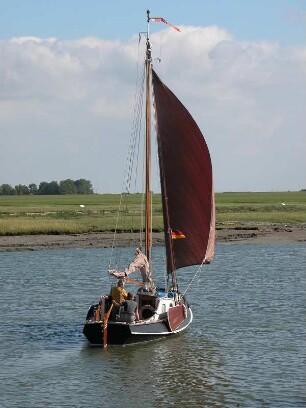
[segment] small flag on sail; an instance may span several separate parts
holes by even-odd
[[[179,239],[186,238],[186,237],[183,232],[182,232],[178,230],[172,230],[172,239]]]
[[[177,27],[171,24],[163,18],[161,17],[153,17],[149,19],[151,20],[150,21],[158,22],[162,22],[173,28],[177,31],[180,32],[181,30]]]

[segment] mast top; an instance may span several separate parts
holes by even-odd
[[[152,51],[152,49],[151,44],[149,38],[150,33],[149,31],[150,15],[150,11],[148,8],[147,13],[147,31],[146,48],[146,58],[147,62],[151,62],[152,60],[152,55],[151,57]]]

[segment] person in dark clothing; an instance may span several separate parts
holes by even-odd
[[[121,313],[120,318],[121,321],[130,322],[134,322],[135,320],[139,320],[138,307],[136,301],[135,302],[135,297],[133,293],[129,292],[126,300],[122,303],[123,309]]]

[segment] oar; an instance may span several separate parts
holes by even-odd
[[[108,311],[104,316],[103,323],[103,346],[104,348],[107,347],[107,335],[108,321],[113,307],[113,303],[112,303]]]
[[[126,276],[123,272],[119,272],[110,270],[109,273],[110,275],[114,276],[119,279],[123,279],[128,282],[141,286],[144,286],[145,284],[136,280],[130,278]]]
[[[124,277],[124,280],[131,283],[141,286],[144,286],[145,284],[136,280],[126,277]]]

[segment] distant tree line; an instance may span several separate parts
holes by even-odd
[[[19,184],[14,187],[8,184],[4,184],[0,185],[0,195],[47,195],[70,194],[93,194],[93,190],[92,183],[88,180],[83,179],[75,180],[68,179],[59,182],[55,181],[48,182],[42,181],[37,188],[36,184],[32,183],[27,186]]]

